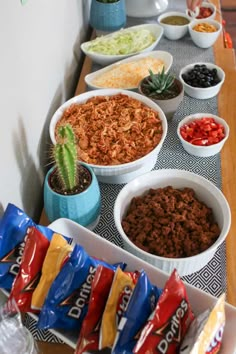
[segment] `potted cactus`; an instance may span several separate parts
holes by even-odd
[[[63,217],[68,218],[86,227],[93,229],[99,220],[101,200],[100,191],[96,176],[90,167],[78,161],[76,142],[75,136],[72,128],[70,124],[58,127],[58,136],[57,143],[52,146],[51,154],[54,165],[48,172],[45,178],[44,187],[44,204],[46,214],[50,222]]]
[[[179,79],[175,78],[174,76],[169,73],[165,73],[164,66],[162,71],[156,74],[149,70],[150,75],[142,79],[138,87],[139,92],[143,95],[147,96],[160,106],[166,116],[167,120],[170,120],[173,116],[183,99],[184,93],[183,86]]]

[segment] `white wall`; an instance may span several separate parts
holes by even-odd
[[[20,0],[0,0],[0,104],[1,112],[0,147],[0,214],[10,202],[16,205],[37,221],[42,205],[42,187],[45,169],[45,163],[49,146],[48,126],[51,116],[61,103],[73,95],[81,63],[80,43],[86,39],[89,0],[30,0],[22,7]]]

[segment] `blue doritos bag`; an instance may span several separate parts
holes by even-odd
[[[0,221],[0,287],[5,289],[9,291],[12,287],[13,281],[18,273],[20,266],[23,253],[25,246],[25,242],[27,235],[27,231],[29,227],[33,226],[37,228],[50,242],[55,231],[45,226],[40,225],[36,225],[34,221],[24,212],[13,204],[9,203]],[[67,241],[68,243],[72,244],[72,239],[68,237],[63,236]]]
[[[4,213],[0,223],[0,287],[9,290],[11,289],[13,281],[19,270],[20,265],[22,256],[24,249],[25,244],[25,240],[27,233],[28,227],[35,226],[35,224],[30,217],[27,216],[22,210],[18,208],[14,205],[9,203]]]
[[[62,328],[70,330],[79,330],[81,326],[88,309],[88,303],[91,291],[92,283],[98,265],[100,264],[104,266],[115,270],[118,265],[110,265],[103,261],[95,259],[89,256],[82,246],[76,244],[73,251],[52,284],[39,316],[38,328],[42,329],[55,328]]]
[[[154,310],[157,302],[162,290],[151,284],[146,273],[142,270],[139,277],[136,285],[134,289],[126,310],[124,314],[119,323],[116,338],[112,350],[112,354],[132,354],[132,351],[138,339],[141,330],[145,324],[151,314]]]

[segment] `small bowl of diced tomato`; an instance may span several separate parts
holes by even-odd
[[[229,127],[225,120],[215,115],[208,113],[196,113],[188,116],[181,120],[177,128],[177,134],[181,142],[183,147],[189,154],[200,157],[207,157],[212,156],[220,152],[224,144],[229,136]]]
[[[191,19],[201,20],[204,19],[214,19],[216,15],[216,6],[213,4],[209,2],[202,2],[201,6],[200,7],[196,7],[195,11],[193,12],[188,9],[186,9],[186,13],[190,18]]]

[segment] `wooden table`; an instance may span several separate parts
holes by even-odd
[[[228,201],[231,209],[232,217],[232,221],[231,228],[226,240],[227,274],[227,301],[236,307],[236,156],[236,98],[235,94],[236,80],[236,76],[235,53],[233,49],[225,48],[224,43],[223,33],[222,33],[214,46],[215,63],[225,70],[226,79],[224,84],[218,97],[218,107],[219,115],[226,120],[230,127],[230,136],[221,153],[222,190]],[[38,342],[39,346],[43,354],[55,353],[60,354],[70,354],[74,351],[66,345],[46,343]],[[75,93],[77,95],[86,91],[86,85],[84,81],[85,74],[91,73],[92,61],[86,56]],[[45,225],[49,223],[43,209],[40,221],[40,224]],[[220,8],[220,4],[219,0],[212,0],[219,10]],[[216,20],[221,21],[221,15],[218,9]]]

